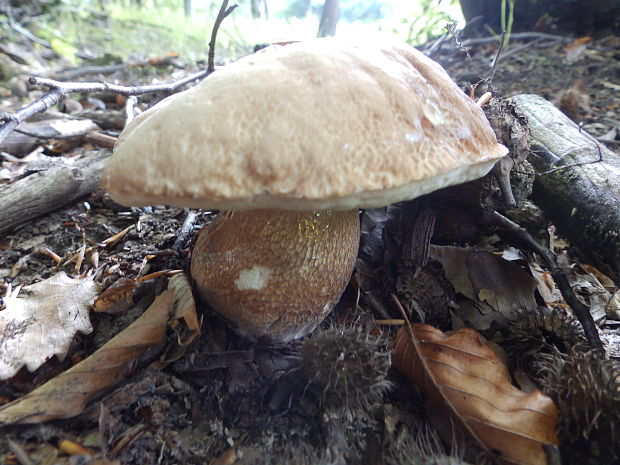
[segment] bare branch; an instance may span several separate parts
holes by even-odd
[[[498,226],[526,245],[533,252],[539,255],[551,273],[557,286],[566,302],[571,308],[582,326],[585,335],[595,354],[605,356],[605,351],[589,308],[577,298],[568,280],[566,272],[558,264],[556,255],[550,250],[538,243],[529,233],[529,232],[508,218],[495,211],[483,213],[485,219],[492,224]]]
[[[23,107],[13,114],[0,114],[0,121],[5,121],[0,127],[0,144],[8,134],[24,121],[35,114],[47,111],[51,107],[59,102],[66,94],[79,93],[106,92],[128,96],[133,96],[153,92],[173,92],[187,84],[204,78],[215,70],[214,61],[214,51],[217,32],[223,20],[235,9],[237,5],[228,6],[228,0],[224,0],[214,24],[209,47],[209,55],[208,68],[179,80],[170,83],[139,86],[122,86],[104,81],[98,82],[62,82],[50,79],[37,77],[31,77],[28,82],[32,85],[39,85],[52,89],[36,101]]]
[[[210,73],[214,71],[215,69],[214,59],[216,38],[219,28],[221,24],[226,17],[231,14],[238,5],[235,4],[228,7],[228,0],[223,0],[223,1],[215,21],[213,27],[209,44],[208,63],[207,71]]]
[[[515,173],[531,176],[539,177],[540,176],[545,176],[553,173],[559,171],[579,166],[587,165],[592,164],[599,163],[603,161],[603,156],[601,146],[595,141],[598,154],[597,159],[589,161],[581,162],[577,162],[553,168],[543,172],[535,172],[531,173],[514,170]]]

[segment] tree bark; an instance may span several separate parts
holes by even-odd
[[[42,215],[46,214],[94,191],[100,184],[102,171],[105,161],[111,154],[111,150],[103,150],[80,160],[74,164],[55,168],[31,175],[0,189],[0,234],[3,234],[17,226]]]
[[[340,15],[339,0],[325,0],[323,8],[317,36],[322,37],[332,36],[335,35],[337,25]]]
[[[527,158],[537,171],[542,172],[577,163],[581,164],[536,177],[534,185],[533,200],[542,207],[546,214],[555,224],[559,233],[567,237],[572,245],[577,248],[584,261],[594,265],[620,285],[620,156],[603,146],[586,133],[552,104],[540,96],[523,94],[511,98],[518,110],[527,116],[531,137],[532,154]]]
[[[614,0],[514,0],[514,23],[511,32],[539,30],[544,24],[552,25],[562,31],[568,31],[580,34],[591,34],[596,31],[600,32],[603,29],[618,30],[617,19],[620,12],[620,1]],[[500,32],[502,0],[460,0],[463,15],[467,22],[466,35],[470,35],[477,32],[488,34],[488,26],[496,33]],[[506,7],[508,12],[510,1],[506,0]]]
[[[251,0],[251,13],[252,17],[256,19],[260,18],[261,14],[260,13],[260,3],[259,5],[260,0]]]

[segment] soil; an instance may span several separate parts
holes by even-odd
[[[246,342],[229,329],[205,303],[198,302],[203,327],[201,336],[186,348],[184,357],[160,370],[151,364],[177,335],[169,328],[165,343],[139,360],[121,384],[100,394],[79,417],[53,421],[40,425],[7,425],[0,427],[0,463],[17,463],[20,450],[36,464],[146,464],[203,463],[217,464],[352,463],[367,464],[428,463],[432,455],[440,464],[442,445],[424,412],[424,399],[389,364],[391,330],[378,330],[373,320],[399,316],[381,292],[382,306],[362,298],[358,308],[359,286],[368,291],[358,273],[337,308],[313,335],[280,348]],[[87,198],[20,226],[0,238],[0,296],[11,287],[38,282],[62,270],[72,275],[91,274],[103,289],[121,278],[136,278],[158,270],[188,270],[189,253],[196,234],[212,219],[213,213],[197,211],[186,242],[174,242],[190,211],[167,207],[128,208],[117,205],[100,190]],[[506,56],[495,67],[491,88],[504,98],[522,92],[537,93],[557,103],[585,129],[607,141],[612,151],[619,147],[620,138],[613,134],[620,125],[620,37],[605,37],[580,44],[569,38],[540,39],[536,37],[513,40]],[[120,315],[92,313],[93,334],[77,336],[66,359],[54,358],[32,374],[24,368],[12,379],[0,382],[0,405],[17,399],[100,347],[136,316],[131,311]],[[464,89],[486,76],[497,51],[496,42],[468,46],[470,58],[448,38],[432,54]],[[366,354],[362,368],[364,376],[357,376],[353,364],[342,364],[343,376],[336,376],[334,368],[345,354]],[[87,256],[79,271],[68,260],[85,244],[98,250],[98,262]],[[61,440],[70,440],[89,449],[85,455],[69,455],[58,449]],[[111,247],[99,246],[105,240],[131,226],[121,242]],[[427,273],[442,277],[439,289],[447,287],[435,262]],[[87,155],[89,147],[73,149],[71,156]],[[617,328],[620,323],[607,320],[607,328]],[[63,258],[56,263],[46,249]],[[388,315],[378,313],[377,307],[387,308]],[[443,293],[438,300],[452,300]],[[323,363],[315,363],[319,352]],[[4,164],[10,171],[17,165]]]

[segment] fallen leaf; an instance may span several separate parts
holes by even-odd
[[[173,315],[169,322],[169,326],[176,332],[177,336],[176,340],[174,344],[170,344],[166,351],[158,362],[154,362],[151,366],[157,369],[162,369],[169,364],[178,360],[184,355],[189,345],[201,333],[201,324],[198,318],[196,310],[195,302],[189,280],[185,274],[181,272],[172,276],[169,281],[168,288],[175,290],[173,308]]]
[[[190,333],[186,337],[179,341],[180,345],[185,346],[189,344],[199,335],[201,328],[200,322],[198,320],[195,303],[190,282],[184,273],[180,273],[171,277],[168,287],[175,290],[174,309],[174,318],[177,320],[183,320]]]
[[[566,53],[566,60],[568,63],[572,63],[576,61],[583,53],[586,49],[588,44],[592,41],[592,37],[587,36],[583,36],[576,39],[564,48]]]
[[[138,281],[134,279],[124,278],[119,278],[96,298],[93,305],[94,311],[100,313],[119,314],[124,313],[134,306],[137,302],[149,292],[153,291],[155,285],[155,281]]]
[[[489,252],[472,250],[456,247],[431,245],[430,256],[441,262],[447,277],[456,291],[474,302],[474,306],[460,304],[461,308],[454,313],[461,319],[467,321],[479,330],[487,330],[495,320],[500,323],[507,319],[513,319],[517,317],[524,311],[533,311],[537,306],[534,295],[537,284],[535,279],[516,263],[508,260]]]
[[[395,338],[394,366],[419,388],[427,400],[426,409],[433,424],[445,441],[457,447],[454,441],[464,440],[469,445],[474,444],[503,464],[540,465],[547,464],[547,451],[557,451],[558,440],[556,435],[557,409],[552,400],[537,390],[526,393],[511,385],[509,373],[482,336],[471,328],[463,328],[448,336],[436,328],[421,324],[401,327]]]
[[[172,311],[174,291],[169,289],[160,294],[145,312],[133,323],[86,359],[24,396],[0,408],[0,423],[40,423],[51,419],[70,418],[81,413],[90,399],[102,390],[125,378],[131,367],[133,361],[149,347],[159,344],[163,339],[168,318]]]
[[[63,359],[77,331],[89,334],[93,330],[88,315],[89,308],[96,296],[97,286],[92,279],[73,279],[61,272],[46,280],[20,289],[22,296],[18,296],[19,288],[3,298],[4,310],[0,311],[0,379],[12,378],[24,365],[33,372],[54,355]]]

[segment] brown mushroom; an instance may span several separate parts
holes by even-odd
[[[285,342],[311,332],[334,307],[349,280],[356,257],[359,237],[358,208],[383,206],[484,176],[508,150],[498,143],[482,111],[454,83],[439,65],[406,44],[347,44],[334,39],[319,39],[282,46],[272,46],[224,67],[188,91],[171,96],[136,118],[122,133],[104,173],[104,184],[115,200],[124,205],[165,204],[225,211],[203,231],[192,254],[191,273],[201,295],[240,332],[251,339]]]

